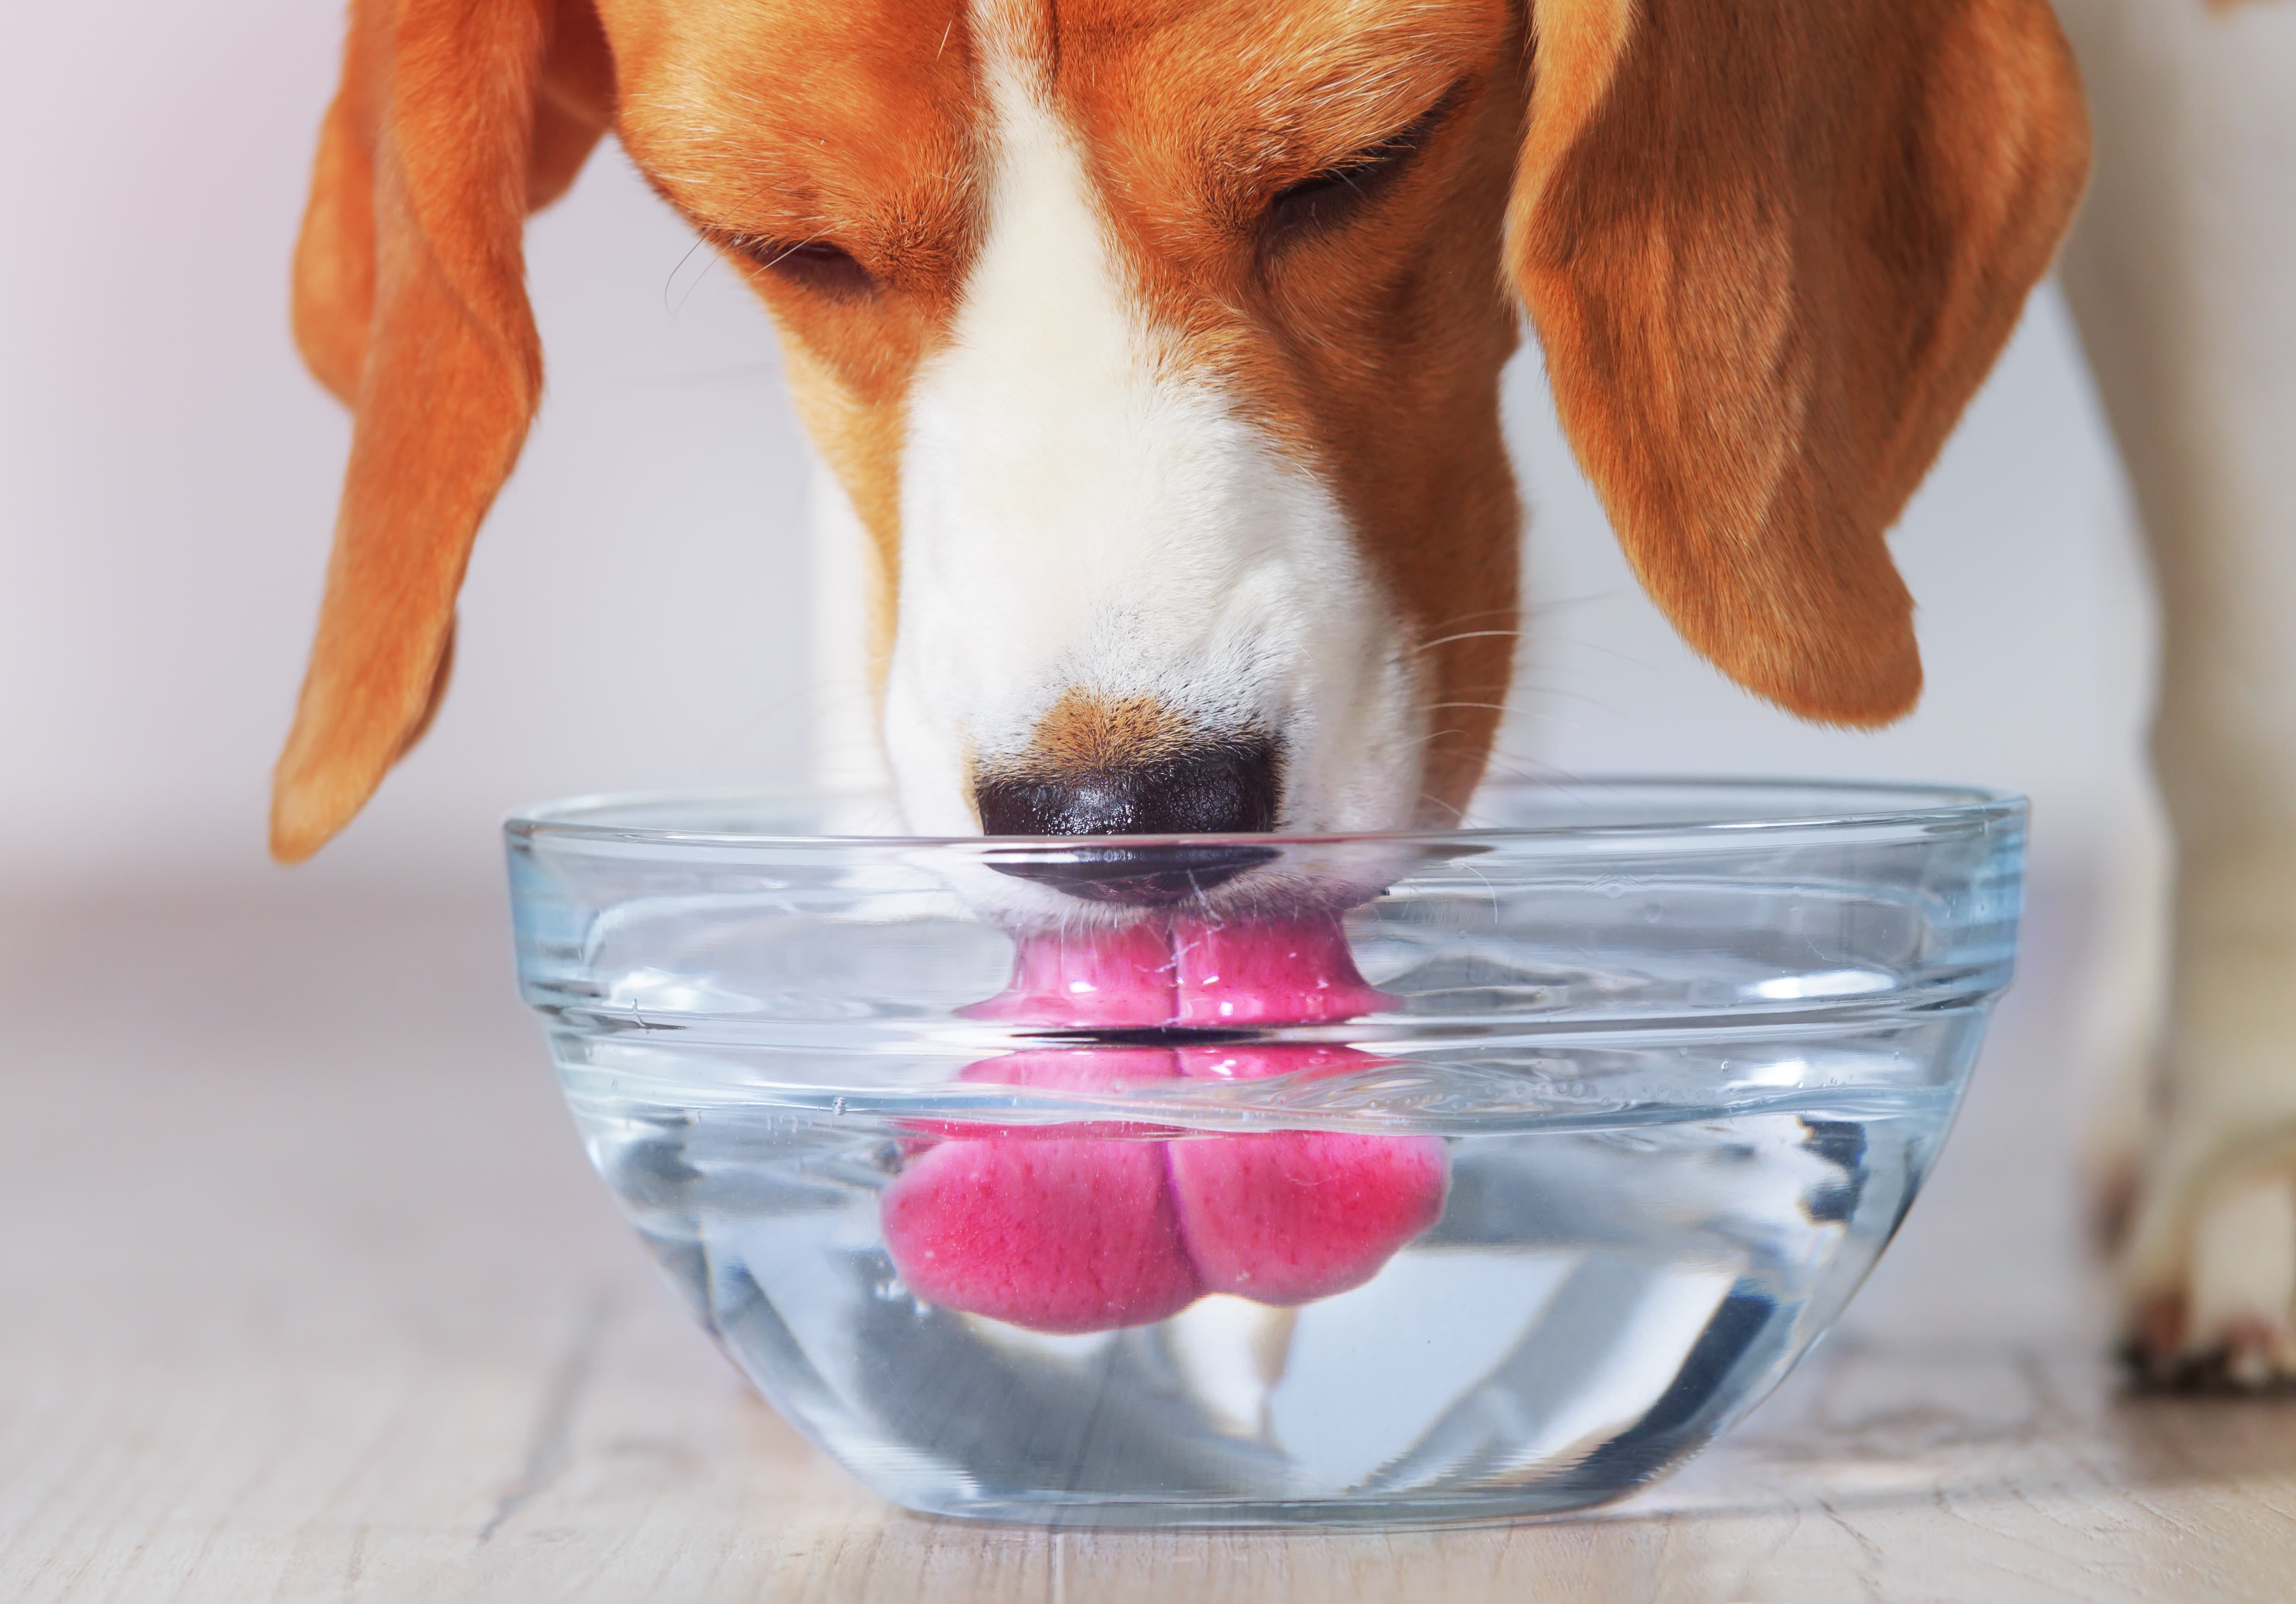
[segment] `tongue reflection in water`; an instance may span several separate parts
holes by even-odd
[[[1163,1320],[1208,1293],[1230,1293],[1269,1305],[1295,1305],[1361,1285],[1441,1215],[1449,1176],[1446,1147],[1438,1138],[1294,1131],[1151,1140],[1152,1127],[1102,1123],[1018,1129],[934,1142],[913,1156],[881,1202],[886,1245],[906,1283],[921,1300],[1046,1332],[1095,1332]],[[1336,915],[1320,914],[1292,921],[1213,926],[1177,918],[1151,919],[1120,931],[1073,931],[1023,938],[1008,990],[969,1011],[976,1019],[1105,1030],[1337,1022],[1378,1008],[1386,999],[1358,976]],[[1014,1053],[971,1066],[959,1077],[970,1082],[1072,1091],[1116,1092],[1161,1081],[1346,1073],[1380,1061],[1349,1048],[1297,1043],[1086,1046]]]

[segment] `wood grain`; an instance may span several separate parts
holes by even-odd
[[[0,937],[7,1051],[0,1147],[0,1598],[14,1600],[2262,1600],[2296,1596],[2296,1408],[2286,1403],[2128,1398],[2101,1354],[2102,1301],[2080,1248],[2069,1161],[2062,1028],[2077,898],[2045,896],[2030,964],[1939,1176],[1843,1329],[1737,1433],[1675,1480],[1623,1506],[1575,1519],[1443,1530],[1060,1534],[914,1519],[873,1500],[754,1401],[641,1258],[579,1153],[534,1031],[512,998],[501,912],[491,897],[357,899],[298,883],[264,896],[11,905]]]

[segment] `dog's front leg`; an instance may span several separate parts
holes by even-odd
[[[2090,204],[2065,258],[2064,276],[2151,535],[2164,612],[2162,681],[2153,751],[2178,855],[2172,1016],[2160,1125],[2144,1166],[2127,1267],[2129,1332],[2136,1354],[2155,1377],[2252,1386],[2296,1377],[2296,6],[2283,0],[2219,9],[2192,0],[2076,0],[2063,8],[2090,86],[2098,146]]]

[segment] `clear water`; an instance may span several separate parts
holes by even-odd
[[[1012,842],[858,839],[833,804],[742,797],[600,799],[510,825],[521,992],[543,1018],[568,1098],[599,1171],[701,1320],[779,1410],[882,1494],[917,1510],[1037,1522],[1162,1524],[1443,1519],[1561,1510],[1615,1498],[1663,1474],[1756,1404],[1836,1316],[1895,1230],[1945,1134],[2015,951],[2025,823],[2013,799],[1916,788],[1639,782],[1487,792],[1485,828],[1406,838],[1253,839],[1277,888],[1352,887],[1342,940],[1371,996],[1357,1015],[1205,1028],[1178,1006],[1134,1025],[1028,1022],[996,1000],[1032,994],[1030,950],[995,917]],[[1185,912],[1272,929],[1300,912],[1267,904]],[[1070,1069],[1145,1056],[1175,1071],[1127,1081]]]
[[[702,1323],[782,1412],[880,1492],[914,1509],[958,1516],[1107,1524],[1468,1518],[1570,1509],[1621,1496],[1677,1464],[1761,1399],[1841,1307],[1894,1232],[1951,1119],[1958,1083],[1827,1088],[1808,1044],[1742,1059],[1741,1093],[1716,1105],[1561,1108],[1529,1077],[1404,1066],[1305,1087],[1183,1089],[1153,1108],[1155,1128],[1095,1123],[1096,1142],[1234,1143],[1287,1129],[1425,1133],[1445,1144],[1450,1183],[1439,1218],[1358,1287],[1286,1309],[1215,1293],[1157,1322],[1055,1336],[926,1302],[908,1288],[887,1248],[880,1195],[938,1142],[1076,1119],[1076,1099],[954,1087],[902,1097],[684,1097],[660,1079],[565,1062],[567,1092],[595,1164]],[[1981,1010],[1923,1026],[1928,1065],[1973,1051]]]

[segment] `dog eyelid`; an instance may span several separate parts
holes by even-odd
[[[1263,241],[1273,246],[1328,226],[1365,205],[1411,167],[1460,98],[1463,86],[1455,86],[1409,124],[1331,165],[1275,192],[1262,216],[1259,229]]]
[[[716,242],[743,256],[791,284],[835,299],[850,299],[872,293],[879,287],[875,276],[850,252],[831,241],[818,238],[791,241],[712,230]]]

